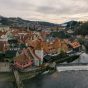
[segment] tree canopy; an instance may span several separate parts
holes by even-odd
[[[84,22],[86,23],[81,24],[77,29],[75,32],[76,34],[87,35],[88,35],[88,22]]]

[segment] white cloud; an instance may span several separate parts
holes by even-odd
[[[59,23],[64,21],[73,20],[87,20],[88,14],[88,5],[87,7],[88,0],[0,0],[0,11],[1,15],[6,16],[17,17],[21,17],[25,19],[34,20],[40,20],[54,22]]]

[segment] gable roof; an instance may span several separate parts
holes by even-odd
[[[75,41],[75,42],[70,43],[70,44],[73,48],[77,48],[81,46],[80,43]]]

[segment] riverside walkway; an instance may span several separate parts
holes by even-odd
[[[11,72],[10,63],[6,62],[0,62],[0,72]]]

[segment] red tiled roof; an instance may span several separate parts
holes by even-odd
[[[31,57],[27,57],[26,53],[25,55],[25,50],[23,53],[18,56],[14,58],[14,63],[17,67],[22,68],[28,67],[28,66],[32,65],[32,62]]]
[[[78,42],[72,42],[70,45],[74,48],[80,47],[80,43]]]

